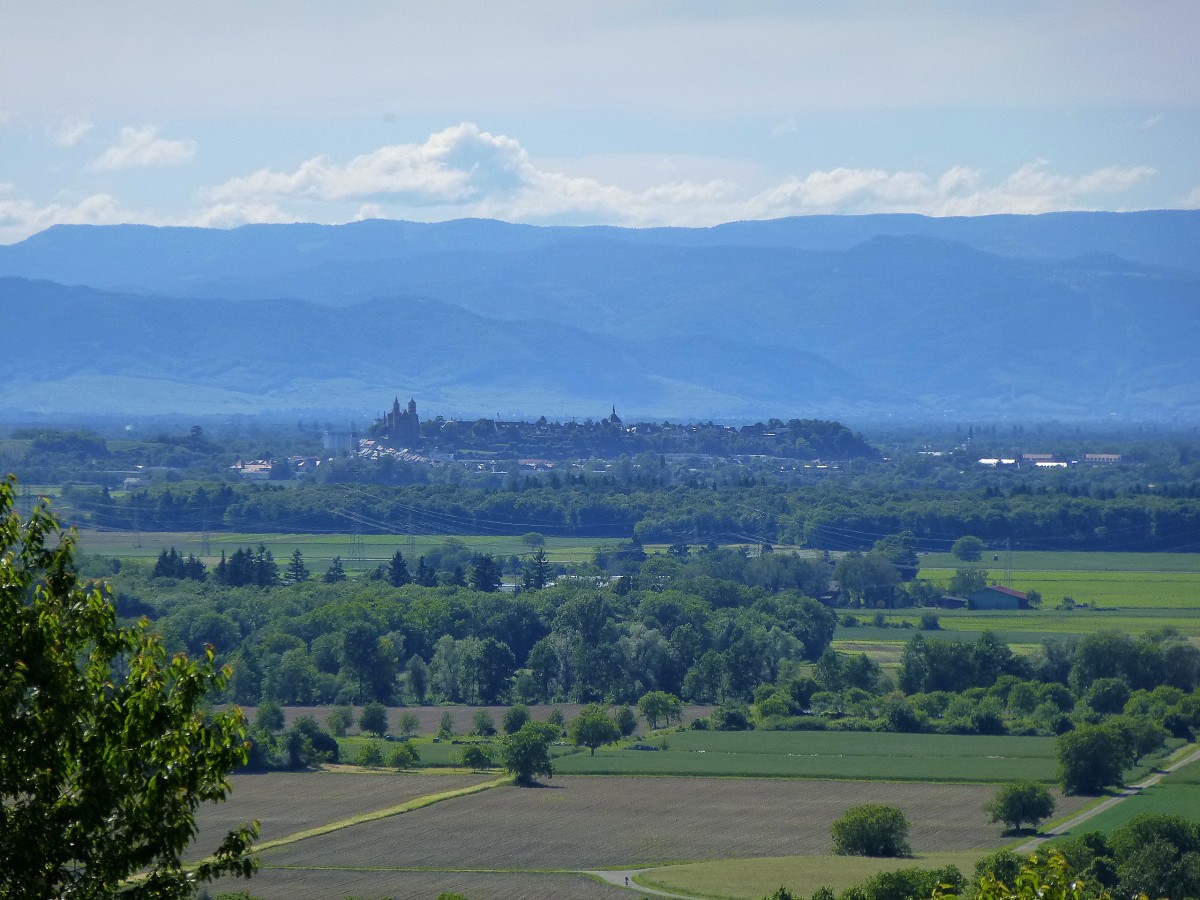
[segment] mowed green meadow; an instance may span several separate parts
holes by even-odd
[[[879,781],[1000,782],[1017,779],[1036,779],[1051,784],[1058,774],[1052,737],[974,736],[848,732],[728,732],[688,731],[665,735],[666,750],[599,749],[594,756],[584,752],[556,759],[556,770],[568,774],[731,776]],[[647,744],[655,747],[662,742],[656,738]]]

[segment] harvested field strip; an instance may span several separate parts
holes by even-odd
[[[832,856],[803,856],[768,859],[731,859],[656,868],[637,876],[636,884],[675,893],[701,895],[722,900],[759,900],[782,886],[801,896],[809,896],[820,886],[828,886],[837,894],[877,873],[911,868],[934,869],[955,865],[968,876],[984,851],[963,851],[952,853],[930,853],[917,858],[902,859]]]
[[[321,772],[238,774],[232,777],[230,797],[223,803],[200,805],[197,816],[199,835],[192,845],[197,850],[188,858],[195,858],[213,849],[225,833],[241,824],[256,820],[260,822],[260,840],[270,841],[326,824],[394,807],[422,797],[491,782],[495,776],[471,775],[438,776],[426,775],[402,775],[394,773],[360,774]]]
[[[806,781],[761,779],[594,778],[556,777],[551,786],[536,788],[507,787],[432,806],[417,813],[383,819],[279,847],[263,854],[263,865],[366,868],[384,866],[448,869],[485,868],[532,870],[560,869],[610,869],[709,859],[830,853],[830,824],[851,805],[868,801],[895,804],[907,813],[912,826],[911,843],[917,852],[1001,847],[1005,842],[1000,827],[991,823],[984,807],[995,791],[989,786]],[[1064,812],[1081,804],[1075,797],[1058,800]]]
[[[604,884],[582,875],[558,873],[477,872],[448,870],[418,871],[292,868],[282,869],[263,867],[248,885],[240,880],[227,879],[220,881],[210,889],[213,894],[245,890],[264,900],[325,900],[344,897],[435,897],[442,893],[458,893],[476,900],[507,900],[516,896],[528,900],[558,900],[567,896],[579,900],[615,900],[631,896],[625,889]]]

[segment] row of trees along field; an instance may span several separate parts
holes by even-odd
[[[611,475],[559,475],[513,479],[508,487],[441,484],[383,486],[253,483],[182,483],[157,485],[122,495],[97,486],[70,486],[64,492],[81,523],[107,529],[180,530],[224,529],[245,532],[344,532],[353,521],[364,533],[523,533],[534,529],[549,535],[635,537],[644,542],[750,540],[789,543],[829,549],[865,549],[880,535],[911,530],[923,550],[943,550],[964,533],[1022,548],[1099,550],[1174,550],[1191,548],[1200,525],[1200,488],[1129,485],[1109,496],[1093,496],[1043,484],[1034,489],[1020,483],[1009,490],[912,487],[895,478],[834,479],[784,490],[766,480],[742,477],[738,482],[700,486],[622,485]]]
[[[829,652],[838,612],[810,598],[828,583],[830,568],[824,561],[771,552],[754,558],[728,548],[646,555],[635,544],[599,552],[624,575],[575,575],[547,587],[543,570],[528,569],[528,589],[516,596],[497,593],[497,562],[486,555],[467,561],[462,578],[434,586],[421,585],[413,574],[432,569],[426,561],[411,567],[399,552],[372,578],[296,577],[304,561],[294,554],[285,580],[267,551],[237,551],[244,572],[275,568],[273,579],[232,584],[229,559],[224,574],[203,580],[154,576],[129,565],[107,579],[122,615],[149,615],[172,647],[198,652],[210,643],[235,668],[228,699],[250,704],[266,699],[293,704],[344,702],[632,702],[648,691],[659,690],[699,703],[754,704],[764,727],[826,727],[1056,734],[1105,714],[1149,715],[1180,736],[1194,725],[1190,696],[1200,682],[1200,651],[1169,630],[1143,638],[1111,634],[1092,635],[1073,645],[1049,640],[1031,660],[986,633],[973,642],[940,639],[935,631],[914,631],[895,679],[884,675],[870,658]],[[906,539],[899,535],[863,557],[904,559]],[[172,571],[188,562],[168,552],[156,564]],[[86,563],[94,576],[112,570],[100,559]]]

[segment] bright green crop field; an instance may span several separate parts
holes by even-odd
[[[1104,572],[1182,572],[1200,573],[1200,553],[1130,553],[1108,552],[1034,551],[1015,551],[1011,553],[987,551],[980,562],[965,564],[948,553],[921,555],[922,576],[928,571],[942,569],[951,571],[965,565],[983,568],[994,574],[1002,573],[1008,561],[1014,572],[1041,571]]]
[[[555,760],[555,768],[565,774],[622,774],[820,778],[867,780],[970,782],[998,782],[1024,778],[1052,782],[1056,776],[1053,739],[1043,737],[919,735],[849,732],[724,732],[689,731],[667,734],[667,750],[599,749],[594,757],[582,753]]]
[[[1144,814],[1173,814],[1200,821],[1200,762],[1195,762],[1163,778],[1160,782],[1145,789],[1136,795],[1124,800],[1087,821],[1071,833],[1078,834],[1093,831],[1109,832],[1118,828],[1134,816]]]
[[[270,534],[211,532],[206,543],[201,532],[143,532],[82,530],[79,534],[79,546],[85,553],[126,558],[155,559],[162,550],[173,547],[183,555],[192,554],[215,564],[223,549],[228,555],[240,548],[265,545],[281,564],[298,548],[311,569],[340,555],[348,571],[369,570],[389,560],[397,549],[412,560],[439,547],[449,538],[445,535],[414,535],[410,544],[408,535],[359,535],[362,559],[355,560],[355,537],[348,534]],[[612,539],[546,537],[544,549],[551,563],[574,563],[590,561],[597,546],[616,543]],[[531,548],[517,536],[460,536],[453,538],[466,544],[472,552],[503,556],[528,554]]]
[[[1104,608],[1186,608],[1200,605],[1200,574],[1191,572],[1024,570],[1014,571],[1010,586],[1023,591],[1036,590],[1041,594],[1045,608],[1057,607],[1066,596],[1077,602]],[[946,586],[954,574],[953,570],[922,570],[920,576]],[[991,578],[1002,576],[1002,571],[988,570]]]

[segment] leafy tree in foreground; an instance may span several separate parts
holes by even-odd
[[[994,822],[1002,821],[1012,829],[1020,830],[1022,823],[1026,822],[1036,827],[1042,821],[1052,815],[1055,808],[1055,801],[1045,785],[1031,780],[1004,784],[986,807]]]
[[[529,722],[515,733],[504,738],[499,746],[505,769],[514,776],[517,784],[527,786],[536,783],[537,776],[552,777],[553,773],[549,749],[554,740],[560,736],[559,727],[547,723]]]
[[[866,804],[849,808],[843,817],[834,822],[831,829],[835,853],[842,855],[855,855],[879,857],[896,857],[909,855],[910,849],[907,840],[909,826],[906,817],[898,808],[879,804]]]
[[[87,591],[75,578],[73,538],[61,534],[56,548],[45,545],[59,526],[41,506],[23,523],[13,511],[13,481],[0,481],[0,657],[5,669],[0,685],[0,896],[15,898],[102,897],[179,898],[190,896],[196,885],[225,874],[249,877],[255,865],[248,855],[256,825],[229,832],[212,860],[186,871],[180,859],[194,834],[196,808],[204,801],[224,799],[228,789],[227,774],[248,757],[243,723],[238,709],[210,716],[204,710],[205,695],[226,685],[229,672],[215,668],[211,649],[195,661],[181,654],[169,659],[160,639],[142,624],[128,628],[118,625],[114,608],[98,591]]]
[[[975,900],[1086,900],[1111,900],[1112,895],[1106,890],[1097,891],[1077,875],[1061,853],[1051,852],[1047,857],[1035,856],[1010,880],[1004,880],[996,873],[986,872],[963,892],[947,891],[939,887],[932,893],[933,900],[950,900],[964,894]]]
[[[569,727],[569,737],[573,744],[590,748],[592,757],[599,746],[617,741],[621,735],[618,726],[608,714],[605,708],[599,704],[589,704],[581,710],[580,715],[571,721]]]

